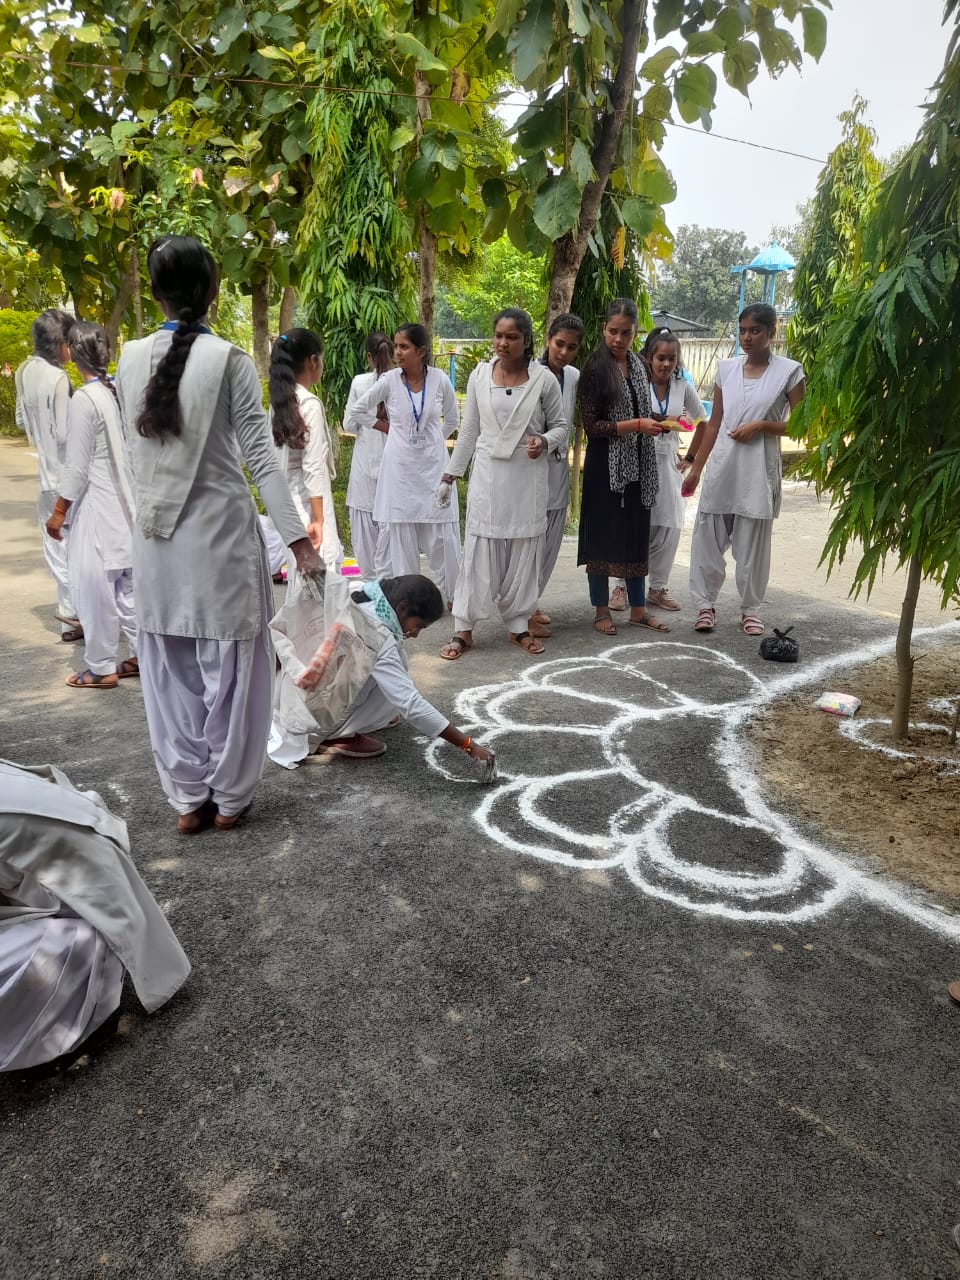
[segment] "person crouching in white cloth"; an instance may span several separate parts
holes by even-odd
[[[344,414],[344,431],[355,434],[346,497],[353,551],[358,563],[361,577],[371,579],[387,569],[377,561],[381,530],[373,515],[379,474],[390,424],[379,412],[379,405],[361,414],[355,412],[356,402],[379,378],[393,367],[393,343],[385,333],[373,332],[366,338],[365,349],[370,371],[355,376],[351,382]]]
[[[152,1013],[170,999],[187,978],[191,967],[167,920],[131,862],[126,825],[109,812],[96,792],[76,790],[65,775],[51,766],[25,767],[0,759],[0,1071],[36,1067],[76,1048],[119,1007],[125,970],[130,973],[139,1001]]]
[[[474,460],[468,491],[464,557],[453,600],[455,634],[439,655],[455,661],[471,646],[474,622],[487,616],[495,601],[511,641],[533,656],[544,653],[543,643],[529,632],[528,621],[537,607],[547,510],[550,451],[565,451],[569,430],[558,379],[534,358],[532,324],[527,312],[508,308],[494,318],[494,361],[480,363],[470,375],[463,424],[437,500],[448,501],[456,480]]]
[[[389,427],[378,477],[373,516],[381,531],[376,555],[378,572],[398,576],[419,573],[421,554],[425,554],[445,600],[451,601],[460,565],[459,511],[456,498],[445,508],[438,508],[434,499],[448,460],[446,441],[459,428],[459,411],[453,388],[446,374],[428,362],[429,335],[421,324],[402,324],[394,334],[394,354],[398,367],[388,371],[355,400],[348,425],[377,410],[379,403],[385,406]]]
[[[263,767],[271,718],[275,659],[267,625],[273,612],[271,580],[256,509],[242,466],[244,460],[266,508],[302,572],[317,573],[322,565],[294,505],[273,444],[255,366],[246,354],[210,333],[202,322],[217,293],[217,272],[212,256],[196,239],[164,236],[153,243],[147,258],[153,293],[168,320],[158,334],[125,344],[115,377],[135,482],[134,576],[137,592],[138,656],[150,740],[161,784],[178,817],[178,830],[191,836],[207,825],[229,830],[250,804]]]
[[[805,390],[804,370],[797,361],[773,354],[770,344],[776,332],[777,314],[772,306],[752,303],[739,316],[739,337],[744,356],[719,362],[710,421],[697,428],[688,456],[693,455],[693,463],[682,484],[683,497],[692,495],[709,460],[691,542],[690,591],[696,612],[695,631],[711,632],[716,624],[716,602],[725,577],[725,552],[731,548],[741,602],[741,628],[750,637],[763,634],[759,611],[769,580],[773,521],[781,511],[782,469],[780,443],[790,411],[801,401]]]
[[[576,315],[565,313],[554,318],[549,327],[545,352],[540,362],[554,374],[560,386],[564,412],[569,432],[573,431],[580,372],[573,364],[582,343],[584,331],[583,321]],[[555,567],[561,548],[570,500],[570,475],[568,441],[561,448],[549,450],[548,470],[547,526],[544,537],[538,597],[542,596]],[[550,616],[543,612],[539,605],[529,621],[529,631],[537,638],[549,638]]]
[[[117,688],[119,679],[138,676],[132,554],[133,497],[116,394],[108,375],[109,345],[106,333],[99,325],[80,321],[71,328],[70,353],[85,383],[70,399],[66,459],[61,473],[59,495],[45,529],[52,539],[61,540],[61,528],[67,532],[67,561],[74,599],[84,636],[86,669],[66,678],[66,685],[80,690]],[[119,662],[117,656],[121,630],[126,639],[130,656]]]
[[[65,541],[53,539],[46,531],[46,525],[52,514],[60,483],[60,472],[65,460],[68,410],[72,386],[63,367],[70,359],[68,340],[74,317],[62,311],[51,309],[37,315],[31,328],[34,352],[15,372],[16,403],[15,420],[37,452],[40,488],[37,507],[44,557],[56,588],[56,616],[61,625],[61,639],[69,643],[79,641],[83,635],[72,601],[69,583]]]
[[[350,596],[373,623],[383,639],[371,673],[344,720],[330,737],[321,742],[304,740],[304,748],[298,760],[290,757],[289,736],[285,739],[276,725],[271,741],[271,759],[287,768],[294,768],[312,749],[318,756],[335,755],[358,759],[375,758],[385,753],[386,745],[371,733],[405,719],[426,737],[439,737],[475,759],[493,766],[494,754],[455,727],[419,693],[411,677],[403,640],[417,637],[421,631],[444,615],[444,602],[438,587],[423,575],[406,575],[365,583]]]

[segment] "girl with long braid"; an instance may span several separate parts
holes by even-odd
[[[125,345],[117,369],[117,386],[134,476],[136,514],[133,541],[133,564],[138,593],[138,654],[149,733],[160,780],[183,834],[193,834],[209,824],[228,830],[249,807],[263,767],[271,717],[275,660],[267,626],[273,610],[270,575],[256,510],[241,463],[246,464],[268,512],[303,573],[319,573],[322,565],[294,506],[274,448],[255,367],[246,354],[210,333],[203,321],[218,291],[217,271],[211,254],[194,238],[162,237],[152,245],[147,258],[153,294],[167,319],[158,333]]]
[[[83,386],[71,397],[67,414],[66,456],[54,509],[46,524],[47,535],[59,542],[65,529],[68,575],[84,636],[86,669],[67,678],[66,685],[78,689],[105,689],[117,687],[119,679],[140,674],[136,655],[136,625],[132,569],[133,497],[116,394],[108,374],[109,344],[105,331],[95,323],[77,322],[71,327],[69,339],[70,355],[83,379]],[[126,638],[131,656],[118,663],[117,653],[121,630]]]
[[[344,429],[356,433],[346,497],[353,548],[362,576],[369,580],[378,575],[377,548],[381,530],[373,515],[378,480],[390,422],[381,413],[383,406],[379,405],[363,414],[357,414],[354,407],[359,397],[371,388],[378,378],[393,367],[393,344],[386,334],[374,331],[366,339],[365,350],[369,371],[355,376],[351,382],[344,417]]]
[[[308,535],[329,569],[337,570],[344,556],[336,524],[332,487],[336,472],[331,438],[322,402],[312,390],[323,375],[323,344],[319,336],[304,328],[294,328],[279,336],[273,347],[269,375],[269,395],[274,443],[282,450],[282,463],[294,502],[306,526]]]

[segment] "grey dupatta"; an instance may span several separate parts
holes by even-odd
[[[611,491],[622,495],[627,485],[635,482],[639,483],[642,506],[652,507],[656,499],[659,485],[654,439],[645,435],[631,433],[623,436],[611,437],[609,441],[609,474]],[[651,412],[648,376],[639,358],[628,351],[628,379],[623,380],[619,397],[611,407],[610,416],[615,421],[649,417]]]

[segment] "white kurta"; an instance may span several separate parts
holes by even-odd
[[[274,660],[268,625],[272,610],[271,578],[256,508],[240,461],[245,461],[274,525],[288,547],[305,536],[305,528],[291,498],[263,408],[261,386],[251,358],[234,347],[227,355],[220,381],[190,379],[194,417],[186,416],[181,438],[162,441],[171,461],[190,458],[203,421],[210,424],[170,537],[145,535],[139,525],[134,532],[134,573],[138,591],[138,654],[145,708],[157,770],[171,806],[184,815],[211,798],[225,817],[240,813],[251,801],[264,760],[271,716]],[[156,447],[135,435],[135,422],[150,373],[167,348],[172,334],[166,330],[145,341],[150,347],[128,342],[118,364],[117,385],[136,477],[138,461],[145,469],[156,456]],[[190,350],[184,376],[205,367],[204,348],[215,341],[201,334]]]
[[[40,490],[37,509],[44,558],[57,590],[57,611],[61,619],[75,617],[75,609],[70,592],[65,542],[51,539],[44,528],[52,513],[59,490],[60,470],[65,457],[67,414],[71,391],[69,379],[64,370],[37,356],[30,356],[15,372],[16,397],[15,419],[37,452]],[[63,623],[60,631],[66,631],[69,624]]]
[[[480,364],[470,375],[463,423],[448,469],[451,475],[462,475],[472,459],[473,463],[468,491],[464,558],[452,604],[456,630],[468,630],[496,604],[505,625],[513,635],[525,631],[539,595],[543,537],[547,526],[549,451],[566,449],[568,425],[557,378],[538,363],[530,363],[528,382],[512,388],[497,387],[491,379],[495,362]],[[543,437],[546,449],[536,460],[527,456],[527,445],[532,436]]]
[[[678,453],[683,441],[693,438],[677,431],[670,431],[655,438],[654,442],[657,461],[659,487],[656,501],[651,511],[651,531],[655,528],[682,529],[684,522],[684,500],[681,494],[682,477],[678,465]],[[705,417],[703,405],[694,388],[684,380],[670,376],[665,409],[657,399],[655,390],[651,383],[651,401],[653,409],[671,418],[686,417],[695,424]]]
[[[305,526],[312,522],[310,498],[320,498],[323,502],[323,529],[320,553],[326,565],[338,570],[343,558],[343,550],[337,529],[332,484],[336,474],[332,443],[323,405],[317,396],[297,383],[296,393],[301,414],[309,432],[304,449],[284,448],[282,452],[284,469],[294,503]]]
[[[166,1002],[185,981],[191,967],[168,922],[130,860],[126,825],[112,815],[94,792],[77,792],[63,773],[49,766],[26,768],[0,760],[0,1070],[22,1069],[52,1060],[77,1046],[119,1006],[124,969],[129,970],[138,996],[150,1013]]]
[[[373,513],[379,474],[388,436],[375,428],[376,406],[363,412],[357,410],[357,402],[377,381],[378,375],[372,371],[355,376],[351,383],[344,415],[344,430],[354,434],[355,438],[345,505],[354,510]]]
[[[699,504],[701,513],[741,515],[755,519],[770,520],[779,516],[782,489],[781,442],[779,436],[763,433],[745,444],[732,440],[729,433],[744,423],[756,420],[786,421],[789,415],[788,393],[803,380],[804,374],[799,362],[773,354],[763,375],[756,379],[744,378],[745,357],[720,361],[715,384],[722,394],[723,414],[717,439],[706,466]]]
[[[568,509],[570,494],[569,455],[569,440],[572,434],[580,373],[578,369],[572,366],[566,366],[563,370],[563,381],[560,385],[564,416],[568,426],[568,438],[561,447],[551,449],[549,455],[547,512]]]
[[[449,461],[445,441],[459,427],[459,412],[453,388],[447,376],[433,365],[426,369],[423,393],[410,394],[399,368],[387,372],[356,399],[354,410],[355,415],[370,414],[381,400],[386,404],[390,424],[380,468],[373,513],[376,523],[459,524],[459,513],[456,492],[447,508],[436,506],[435,494]],[[421,417],[418,425],[414,409]]]
[[[115,454],[114,441],[119,448],[122,438],[119,410],[111,390],[98,381],[89,382],[72,397],[69,408],[66,456],[60,484],[60,495],[72,503],[65,522],[68,564],[75,605],[84,633],[86,667],[98,676],[115,673],[120,630],[125,634],[131,655],[136,654],[136,625],[132,571],[132,515],[130,491],[123,470],[126,458]]]

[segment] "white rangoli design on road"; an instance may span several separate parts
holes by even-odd
[[[696,643],[654,640],[615,646],[600,654],[543,661],[506,682],[461,691],[453,720],[499,753],[501,782],[483,793],[472,817],[482,831],[504,850],[571,868],[621,871],[640,891],[692,911],[743,922],[800,922],[820,916],[851,897],[867,898],[960,941],[960,919],[858,866],[843,855],[809,839],[767,802],[744,740],[745,722],[776,698],[892,649],[891,639],[762,680],[727,654]],[[431,766],[453,780],[463,780],[438,739],[426,749]],[[957,630],[952,624],[914,634],[938,639]],[[539,763],[521,774],[508,772],[516,760]]]

